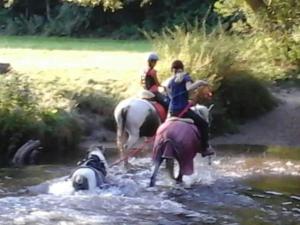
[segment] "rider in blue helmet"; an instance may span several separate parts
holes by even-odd
[[[153,52],[151,53],[150,53],[148,57],[148,61],[158,61],[159,59],[159,55],[158,57],[157,53]]]

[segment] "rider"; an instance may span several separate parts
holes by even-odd
[[[175,60],[172,64],[171,70],[173,71],[173,76],[168,85],[169,93],[171,99],[169,107],[169,111],[171,116],[177,116],[185,118],[191,118],[194,122],[198,129],[201,135],[201,145],[203,149],[201,153],[203,157],[215,154],[213,150],[210,146],[208,142],[209,136],[209,130],[208,123],[202,118],[188,107],[190,106],[189,99],[188,91],[191,87],[195,85],[192,80],[190,76],[187,72],[184,72],[184,66],[181,60]],[[197,81],[197,84],[202,85],[208,85],[208,83],[204,81]]]
[[[144,88],[145,89],[151,92],[155,95],[154,100],[161,104],[165,109],[168,109],[169,103],[169,101],[167,97],[160,93],[158,89],[161,85],[157,77],[157,71],[153,68],[156,66],[157,62],[159,59],[158,55],[155,53],[150,53],[147,60],[148,62],[148,68],[145,70],[144,71],[142,75],[141,82]]]

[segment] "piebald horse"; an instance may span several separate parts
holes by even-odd
[[[155,134],[157,129],[162,122],[155,108],[152,103],[147,100],[139,98],[130,98],[121,101],[116,107],[114,111],[114,116],[117,126],[117,145],[123,159],[125,151],[133,148],[136,144],[140,137],[153,137]],[[203,86],[195,88],[192,93],[192,98],[194,102],[198,102],[204,99],[209,99],[212,94],[212,89],[208,86]],[[128,165],[127,160],[125,160],[125,165]]]
[[[155,135],[157,129],[162,122],[153,104],[147,100],[139,98],[131,98],[123,100],[119,103],[115,109],[114,114],[115,120],[117,124],[117,145],[122,157],[124,157],[124,152],[134,147],[138,141],[140,137],[151,137]],[[125,165],[127,164],[127,160],[125,160]]]

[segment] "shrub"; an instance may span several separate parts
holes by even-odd
[[[43,30],[43,33],[48,36],[50,35],[63,36],[72,36],[77,35],[77,36],[81,34],[87,30],[90,24],[90,18],[92,14],[92,8],[79,6],[68,3],[63,3],[62,5],[57,7],[57,13],[55,17],[51,18],[49,22],[46,25]]]
[[[230,35],[225,33],[221,27],[216,28],[213,32],[207,33],[198,23],[194,26],[176,27],[173,29],[166,29],[163,33],[157,34],[147,34],[147,37],[151,39],[154,45],[162,59],[159,65],[159,70],[164,78],[169,75],[171,62],[176,59],[181,59],[194,79],[206,79],[210,81],[216,93],[215,105],[217,106],[214,112],[216,118],[213,129],[216,132],[227,130],[222,126],[226,126],[230,130],[235,130],[235,123],[249,119],[257,116],[272,109],[275,101],[271,96],[266,88],[262,83],[277,78],[276,76],[282,75],[282,68],[271,63],[268,54],[263,52],[269,49],[271,52],[276,42],[272,42],[273,47],[267,48],[265,40],[258,41],[256,37],[242,38],[234,34]]]
[[[122,26],[111,34],[112,38],[117,39],[135,39],[141,38],[141,34],[140,36],[138,32],[138,27],[134,25],[124,25]]]
[[[42,31],[44,24],[44,18],[40,16],[36,15],[31,16],[28,20],[24,15],[19,15],[21,16],[10,18],[7,21],[7,23],[5,29],[5,33],[11,35],[17,35],[26,34],[31,35],[40,34]]]
[[[256,79],[253,76],[249,75],[245,72],[240,71],[240,72],[236,74],[232,74],[224,79],[219,89],[218,95],[221,101],[226,109],[226,114],[233,120],[237,120],[238,122],[242,122],[247,119],[251,119],[271,110],[275,104],[275,100],[267,89]]]
[[[63,109],[57,109],[55,105],[51,107],[44,107],[46,106],[40,103],[43,102],[42,97],[35,87],[33,81],[24,76],[23,77],[17,74],[11,74],[0,78],[0,152],[2,156],[0,159],[0,165],[7,165],[18,148],[19,147],[30,139],[37,139],[41,140],[43,146],[48,154],[54,156],[58,154],[65,155],[70,150],[74,152],[77,143],[78,143],[81,131],[79,125],[76,114],[74,114]]]

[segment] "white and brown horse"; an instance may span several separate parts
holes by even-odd
[[[144,99],[138,98],[131,98],[123,100],[119,103],[115,109],[114,114],[115,120],[117,124],[117,145],[120,151],[122,158],[124,155],[124,151],[134,148],[140,137],[151,137],[155,135],[157,129],[164,119],[158,112],[163,110],[162,106],[156,105],[152,102]],[[156,110],[160,107],[160,110]],[[127,163],[125,160],[125,164]]]
[[[124,153],[128,150],[134,148],[140,137],[153,137],[155,134],[157,129],[162,122],[164,122],[166,115],[162,115],[164,110],[162,106],[153,104],[153,102],[140,98],[130,98],[121,101],[116,107],[114,111],[114,116],[117,126],[117,145],[120,151],[122,159],[124,157]],[[211,88],[207,86],[198,88],[193,92],[192,99],[196,102],[204,98],[209,98],[206,96],[211,96]],[[158,114],[158,111],[163,112]],[[125,159],[125,166],[127,162]]]

